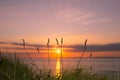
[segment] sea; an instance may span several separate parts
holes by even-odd
[[[102,57],[97,58],[93,57],[95,58],[82,58],[79,64],[79,68],[81,68],[86,71],[91,71],[91,72],[100,74],[109,76],[110,79],[109,80],[115,79],[116,80],[120,80],[120,58],[118,57],[114,58],[116,57],[104,57],[100,58]],[[53,73],[51,74],[57,75],[55,74],[60,74],[63,69],[63,71],[65,70],[69,70],[76,69],[79,61],[79,58],[62,58],[64,59],[58,58],[54,58],[50,59],[44,58],[41,59],[37,58],[33,58],[34,64],[33,63],[29,58],[27,60],[25,57],[24,62],[31,66],[35,71],[37,65],[37,68],[47,70],[45,71],[49,70]],[[37,70],[38,72],[38,69]]]

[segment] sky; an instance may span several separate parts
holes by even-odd
[[[67,45],[73,45],[84,44],[85,39],[88,39],[88,44],[92,45],[93,44],[99,44],[101,45],[115,43],[120,43],[120,36],[119,38],[120,30],[120,0],[0,0],[0,42],[16,42],[20,43],[22,38],[26,40],[28,43],[35,44],[39,44],[46,45],[48,37],[51,41],[51,45],[56,45],[55,38],[59,39],[64,38],[64,44]]]

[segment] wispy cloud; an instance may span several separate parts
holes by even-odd
[[[81,9],[71,8],[67,8],[69,9],[65,9],[58,11],[57,16],[63,21],[67,23],[71,23],[70,24],[72,23],[84,25],[92,25],[90,24],[94,25],[92,24],[104,23],[109,22],[113,20],[117,19],[120,17],[113,15],[114,16],[109,16],[95,12],[90,11],[92,12],[88,11],[90,12],[88,12]]]
[[[89,52],[102,51],[120,51],[120,43],[110,43],[112,44],[99,45],[100,44],[92,45],[88,45],[86,50]],[[77,52],[82,52],[83,48],[83,45],[74,45],[72,46],[67,46],[65,47],[72,48],[74,49],[70,51]]]
[[[23,44],[22,43],[10,42],[0,42],[0,44],[9,44],[19,46],[23,46]],[[37,44],[32,44],[26,43],[26,46],[37,47],[45,47],[45,45]]]
[[[70,8],[71,9],[60,10],[57,15],[58,17],[67,23],[77,23],[85,25],[88,25],[89,22],[87,21],[91,18],[95,16],[91,13],[88,13],[81,10],[80,9]]]
[[[98,45],[100,44],[92,45],[87,45],[86,51],[89,52],[100,52],[105,51],[103,52],[111,51],[109,52],[114,51],[118,51],[119,53],[120,49],[120,43],[110,43],[112,44],[108,44]],[[19,53],[24,53],[24,50],[21,43],[16,43],[4,42],[0,42],[0,49],[4,52],[2,53],[9,53],[7,52],[12,53],[16,52]],[[63,48],[64,51],[68,53],[70,52],[71,53],[79,53],[77,52],[81,53],[83,51],[84,45],[64,45]],[[35,46],[39,46],[40,51],[42,54],[46,53],[47,49],[45,45],[35,44],[27,44],[28,47],[26,47],[29,53],[32,54],[37,53],[37,51],[35,47]],[[8,47],[4,46],[1,46],[2,45],[6,45],[4,44],[9,45],[7,44],[14,45],[16,46],[6,46]],[[54,46],[51,46],[51,50],[54,50]],[[112,54],[113,56],[113,53]]]

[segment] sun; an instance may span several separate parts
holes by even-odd
[[[62,50],[58,49],[56,50],[57,54],[60,54],[62,52],[60,51]]]

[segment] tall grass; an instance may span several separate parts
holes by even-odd
[[[61,38],[61,42],[59,46],[59,42],[57,38],[56,39],[57,47],[59,48],[60,46],[60,51],[61,57],[60,57],[61,69],[60,76],[60,80],[62,80],[63,70],[63,56],[62,52],[63,44],[63,38]]]
[[[33,71],[30,67],[25,64],[23,64],[18,60],[20,59],[16,59],[17,60],[15,61],[14,61],[15,59],[7,59],[6,57],[1,57],[4,58],[4,62],[0,65],[0,80],[57,80],[61,80],[61,76],[57,76],[53,75],[49,77],[48,76],[46,71],[45,73],[45,70],[43,70],[44,72],[41,74],[43,75],[41,79],[40,76],[42,76],[34,72]],[[63,74],[62,79],[63,80],[108,80],[107,77],[98,75],[99,74],[89,72],[89,73],[85,71],[82,69],[77,69],[79,70],[73,69],[67,69],[65,70],[64,70],[62,74]],[[14,72],[15,68],[14,67],[16,63],[16,68],[15,79],[14,78]]]
[[[39,79],[42,80],[42,70],[40,66],[40,68],[39,72],[40,70],[39,75],[40,75]],[[40,51],[38,47],[36,47],[36,48],[39,55],[40,53]],[[41,58],[42,58],[40,54],[40,60],[42,66],[42,59]]]
[[[0,64],[0,80],[34,80],[34,76],[35,72],[33,75],[32,69],[29,68],[26,64],[22,64],[19,60],[19,59],[16,58],[16,60],[11,58],[12,59],[7,59],[6,57],[2,57],[4,60],[2,64]]]
[[[77,64],[76,70],[77,69],[78,69],[81,61],[83,57],[86,50],[87,44],[87,38],[84,43],[84,47],[83,52]]]
[[[16,80],[16,76],[15,78],[16,72],[16,62],[17,56],[16,58],[16,53],[14,54],[15,58],[15,62],[13,63],[15,63],[14,70],[14,80]]]
[[[91,51],[89,56],[90,60],[91,62],[92,60],[91,59],[93,54],[92,53]],[[89,62],[90,66],[90,70],[92,70],[93,69],[91,64]]]
[[[47,42],[48,54],[48,72],[47,76],[50,77],[51,75],[51,69],[50,56],[50,41],[49,37]]]
[[[63,45],[63,38],[61,38],[61,59],[62,71],[63,73],[63,55],[62,51]]]
[[[23,47],[25,51],[25,52],[28,56],[30,60],[31,60],[33,65],[34,65],[38,72],[39,72],[39,68],[37,66],[35,62],[27,51],[26,47],[26,43],[24,39],[20,39],[23,41]]]
[[[0,64],[2,64],[3,60],[2,56],[2,52],[0,50]]]

